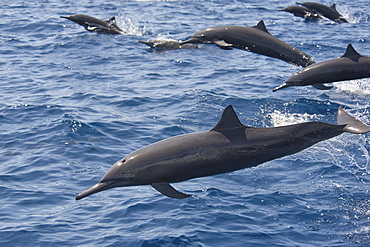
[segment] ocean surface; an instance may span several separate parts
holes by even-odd
[[[199,30],[218,25],[254,26],[262,19],[271,34],[310,55],[318,62],[342,56],[350,42],[361,55],[370,56],[370,5],[368,0],[335,2],[339,11],[351,22],[338,24],[328,20],[308,21],[279,10],[290,5],[295,5],[295,1],[249,1],[245,0],[183,1],[112,1],[92,0],[72,1],[64,0],[36,1],[4,0],[1,5],[0,44],[0,246],[278,246],[370,246],[370,151],[369,134],[360,135],[344,134],[323,142],[294,155],[274,160],[250,169],[196,179],[174,184],[175,188],[193,196],[184,200],[171,199],[159,193],[150,186],[125,187],[108,190],[76,201],[75,196],[98,182],[114,163],[136,149],[163,139],[182,134],[209,130],[216,124],[224,108],[232,104],[243,125],[267,127],[310,121],[336,122],[338,106],[370,125],[370,78],[334,83],[334,89],[323,91],[310,87],[293,87],[272,93],[272,89],[281,84],[300,68],[280,60],[241,50],[223,50],[214,45],[200,45],[198,49],[190,49],[156,52],[138,41],[156,39],[185,40]],[[105,20],[115,16],[120,27],[126,31],[128,35],[108,35],[91,33],[60,15],[84,14]],[[332,1],[325,0],[320,3],[331,5]]]

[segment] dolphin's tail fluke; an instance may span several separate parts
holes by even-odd
[[[345,125],[344,129],[342,129],[346,132],[352,133],[355,134],[361,134],[365,133],[370,132],[370,126],[366,125],[359,120],[354,117],[350,115],[346,112],[344,111],[343,107],[340,106],[338,109],[338,125]]]

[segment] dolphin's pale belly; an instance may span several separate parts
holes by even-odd
[[[137,157],[135,152],[125,158],[135,157],[140,165],[135,167],[134,171],[137,184],[150,184],[156,182],[179,182],[194,178],[207,176],[230,172],[241,169],[255,166],[264,162],[298,152],[316,143],[340,134],[343,132],[341,126],[333,125],[319,122],[315,122],[275,128],[247,128],[242,130],[236,136],[234,132],[229,134],[216,131],[211,131],[184,135],[168,139],[148,146],[139,150]],[[152,158],[150,162],[143,161],[148,155]],[[163,150],[168,150],[169,155],[165,155]],[[158,159],[153,159],[153,155],[158,155]]]

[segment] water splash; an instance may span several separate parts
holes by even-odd
[[[366,176],[370,174],[370,168],[369,164],[370,160],[370,155],[368,150],[370,150],[370,143],[366,135],[355,135],[346,133],[331,139],[327,140],[323,143],[319,143],[310,148],[303,151],[291,157],[295,159],[299,156],[300,159],[313,161],[314,160],[318,162],[325,160],[331,162],[352,174],[353,175],[364,184],[368,185]],[[324,116],[317,114],[310,115],[306,113],[302,114],[294,113],[282,113],[276,109],[274,112],[269,114],[270,120],[274,127],[310,121],[319,121]],[[368,109],[358,106],[357,109],[348,111],[351,115],[359,119],[363,122],[367,124],[370,122],[370,115]]]
[[[363,96],[370,95],[370,87],[369,78],[366,78],[357,80],[349,81],[335,82],[335,87],[339,90],[344,91],[349,93],[354,94],[361,96]]]
[[[277,110],[273,110],[275,111],[269,114],[268,115],[273,126],[275,127],[300,123],[311,121],[319,120],[322,116],[323,115],[315,114],[311,115],[306,113],[302,114],[298,113],[283,113]]]
[[[126,17],[120,14],[118,16],[117,14],[115,21],[116,21],[116,25],[120,28],[128,35],[139,36],[143,36],[146,32],[146,27],[145,25],[141,25],[137,20]]]

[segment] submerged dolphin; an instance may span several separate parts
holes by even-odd
[[[227,106],[224,111],[219,121],[210,131],[180,135],[160,141],[137,150],[115,163],[96,185],[77,195],[76,200],[78,200],[95,193],[116,187],[143,185],[151,185],[162,194],[174,198],[186,198],[190,196],[176,190],[169,184],[188,180],[194,178],[226,173],[258,165],[265,162],[301,151],[319,142],[336,136],[346,132],[357,134],[365,133],[370,131],[370,127],[349,115],[340,106],[338,110],[338,125],[321,122],[309,122],[280,127],[262,128],[249,127],[242,124],[231,106]]]
[[[334,4],[331,6],[330,7],[322,4],[313,2],[309,2],[299,3],[297,1],[297,4],[304,6],[313,11],[329,19],[338,23],[348,23],[348,22],[336,9],[336,5]]]
[[[278,11],[283,11],[291,13],[295,16],[303,18],[309,20],[317,20],[323,18],[318,14],[305,7],[301,6],[289,6],[285,8]]]
[[[168,39],[160,39],[156,40],[142,41],[138,41],[138,42],[145,44],[158,51],[174,50],[179,49],[187,49],[198,48],[198,46],[197,44],[187,43],[183,44],[181,41]]]
[[[300,66],[306,66],[315,63],[308,55],[273,36],[268,32],[262,19],[256,26],[249,27],[237,26],[222,26],[207,28],[196,33],[189,39],[182,42],[182,44],[191,43],[199,43],[214,44],[223,49],[230,50],[234,48],[245,50],[253,52],[275,58]]]
[[[334,86],[325,86],[324,83],[336,82],[341,81],[365,78],[370,77],[370,57],[361,56],[353,47],[351,44],[349,44],[344,55],[342,57],[330,60],[325,61],[311,65],[292,75],[285,83],[277,87],[272,91],[276,91],[283,88],[294,86],[304,86],[311,85],[318,89],[325,90],[330,89]]]
[[[96,18],[90,16],[79,14],[74,14],[76,15],[64,16],[60,16],[61,18],[65,18],[70,20],[78,24],[83,26],[87,31],[94,32],[102,34],[124,34],[125,32],[116,25],[115,21],[115,17],[113,17],[106,21],[100,20]]]

